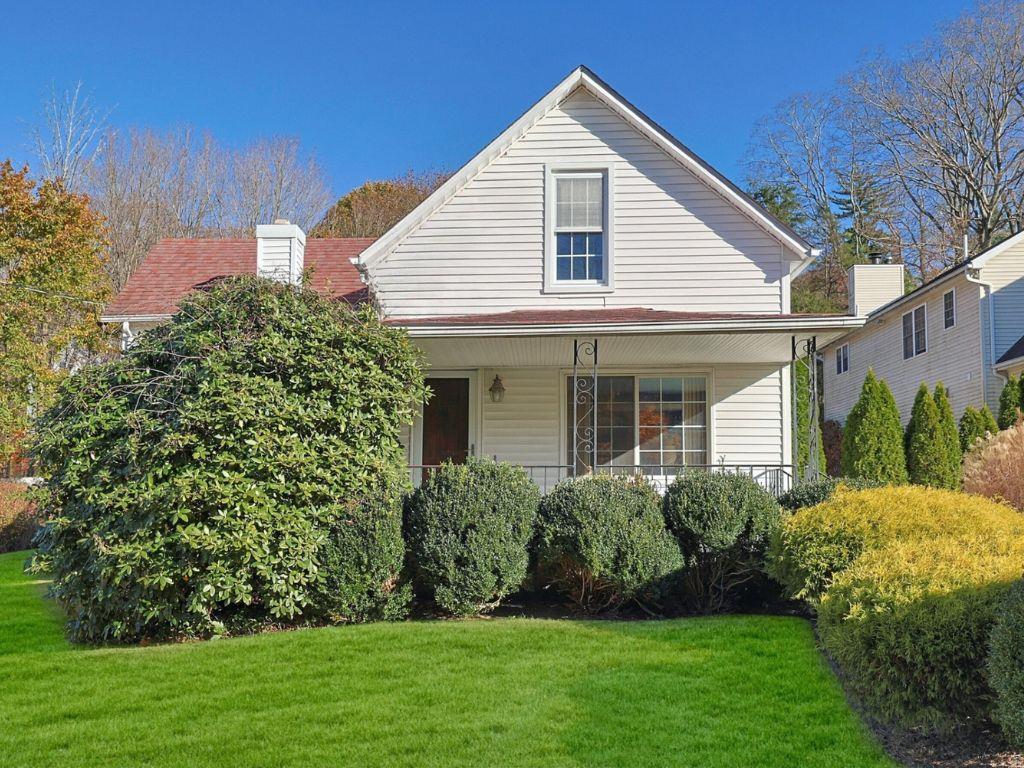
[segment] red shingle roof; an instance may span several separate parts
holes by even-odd
[[[388,323],[401,326],[526,325],[645,323],[733,320],[758,320],[788,318],[810,318],[818,315],[784,314],[758,314],[669,311],[638,307],[569,310],[518,310],[489,314],[425,317],[389,318]]]
[[[175,313],[181,299],[194,289],[220,277],[243,274],[254,274],[256,269],[256,239],[163,239],[154,246],[122,290],[107,306],[103,314],[107,317],[163,316]],[[305,244],[304,267],[311,272],[311,286],[329,296],[357,303],[366,296],[366,288],[350,258],[357,256],[373,242],[374,238],[338,238],[310,239]]]

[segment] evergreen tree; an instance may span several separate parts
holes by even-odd
[[[990,409],[986,405],[980,411],[971,406],[966,407],[959,424],[959,434],[961,451],[966,454],[975,444],[979,439],[998,432],[998,425]]]
[[[1022,393],[1021,380],[1013,375],[1009,375],[1006,383],[1000,395],[998,425],[1000,429],[1008,429],[1016,423],[1018,409],[1022,408]]]
[[[873,371],[869,369],[858,400],[847,419],[843,434],[841,465],[843,476],[892,484],[906,483],[908,479],[899,412],[891,392],[885,382],[876,378]]]
[[[809,359],[797,360],[793,366],[796,383],[797,434],[797,475],[800,479],[805,477],[809,461],[809,419],[810,415],[809,398]],[[818,451],[817,464],[820,475],[825,475],[827,471],[823,439],[819,414],[814,414],[815,428],[817,432]]]
[[[942,428],[940,424],[940,414],[934,398],[926,384],[922,383],[919,388],[905,435],[906,462],[910,481],[915,484],[944,488],[954,487],[955,483],[955,476],[951,477],[948,465],[948,453]]]
[[[984,434],[996,434],[999,430],[998,424],[995,417],[986,403],[979,413],[980,415],[980,423],[984,430]]]
[[[953,485],[948,487],[958,487],[963,455],[961,449],[957,425],[949,397],[949,393],[941,381],[936,383],[934,391],[934,399],[939,415],[939,423],[946,455],[946,470],[949,476],[954,479]]]

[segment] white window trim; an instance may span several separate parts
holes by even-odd
[[[703,376],[706,382],[706,408],[707,422],[706,433],[707,447],[706,452],[709,465],[725,462],[725,455],[716,458],[714,450],[716,445],[717,402],[714,397],[715,377],[713,368],[649,368],[629,366],[609,366],[600,368],[599,376],[633,376],[637,387],[639,378],[654,377],[670,377]],[[559,457],[564,460],[569,446],[567,437],[569,413],[567,407],[565,393],[568,381],[572,375],[571,369],[561,369],[559,380],[560,384]],[[634,410],[635,428],[639,430],[639,420],[638,416],[639,402],[634,397]],[[639,466],[639,444],[633,446],[634,466]],[[653,474],[648,477],[661,477]]]
[[[903,360],[910,360],[920,356],[926,354],[929,348],[929,343],[927,321],[928,316],[927,303],[922,303],[901,315],[900,333],[901,337],[901,353],[903,356]],[[912,334],[911,355],[907,357],[903,349],[903,318],[908,315],[911,315],[912,327]],[[923,309],[924,321],[923,320],[924,341],[924,350],[920,352],[916,352],[916,336],[918,328],[914,316],[918,309]]]
[[[957,309],[956,292],[955,288],[953,288],[943,294],[942,305],[943,330],[949,330],[955,328],[957,324]],[[945,297],[950,294],[952,298],[953,320],[951,324],[947,326],[945,320]]]
[[[543,292],[547,294],[609,294],[614,292],[614,184],[613,165],[606,163],[560,163],[545,164],[544,205],[544,281]],[[604,224],[603,237],[604,259],[604,280],[600,282],[558,281],[556,275],[556,246],[555,229],[556,193],[555,181],[559,173],[601,173],[604,178]]]
[[[849,343],[845,343],[836,349],[837,359],[837,375],[842,375],[849,372],[850,362],[850,354]],[[840,361],[845,362],[845,366],[840,363]]]

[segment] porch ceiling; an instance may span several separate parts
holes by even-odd
[[[601,331],[582,332],[560,335],[527,336],[431,336],[414,335],[414,342],[426,353],[430,366],[436,369],[520,367],[568,367],[572,365],[574,339],[586,340],[598,338],[599,366],[652,366],[754,363],[789,363],[792,352],[792,340],[795,335],[798,345],[816,335],[819,349],[848,332],[847,328],[824,328],[820,329],[717,333],[645,333],[602,335]]]

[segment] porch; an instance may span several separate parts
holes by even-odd
[[[844,333],[856,318],[795,316],[694,318],[656,313],[624,322],[594,322],[598,312],[587,312],[586,322],[573,322],[582,312],[563,311],[558,323],[518,322],[488,324],[473,317],[404,322],[430,364],[427,382],[433,393],[405,438],[412,482],[419,482],[431,467],[475,454],[522,466],[544,491],[565,478],[590,474],[643,475],[662,489],[682,473],[702,469],[748,475],[778,494],[794,484],[794,430],[791,365],[793,358]]]

